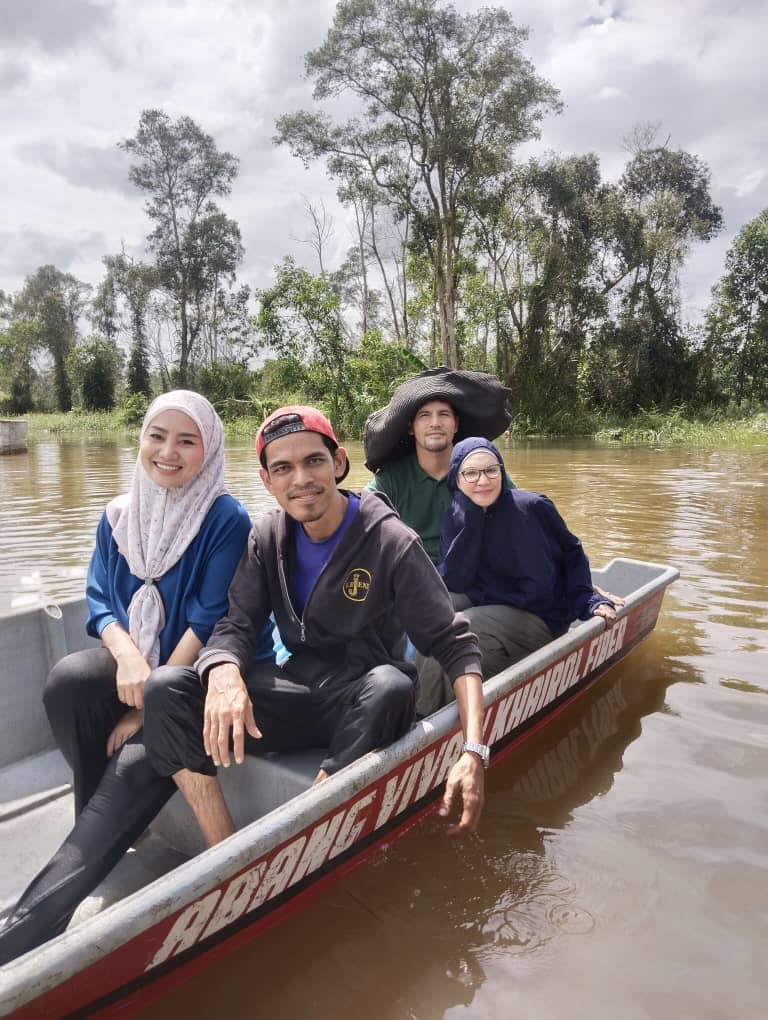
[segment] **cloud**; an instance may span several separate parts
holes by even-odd
[[[17,230],[0,232],[0,274],[11,274],[24,278],[42,265],[52,264],[62,271],[72,272],[77,275],[77,267],[85,260],[108,251],[106,238],[101,232],[85,231],[73,236],[57,236],[42,232],[34,228],[24,228]]]
[[[242,281],[267,286],[273,268],[288,252],[304,259],[307,224],[301,196],[325,202],[337,225],[336,243],[341,253],[348,245],[346,213],[334,203],[335,187],[319,163],[306,170],[283,149],[271,146],[278,115],[311,106],[311,82],[304,77],[304,54],[322,43],[333,19],[336,0],[9,0],[3,4],[5,63],[0,62],[0,115],[5,140],[0,152],[0,221],[5,232],[0,269],[0,288],[13,291],[38,264],[53,262],[94,283],[102,276],[101,255],[119,250],[121,242],[140,248],[149,229],[139,192],[128,183],[128,160],[115,143],[135,132],[142,109],[157,106],[174,118],[186,113],[240,160],[240,174],[223,209],[239,222],[247,249]],[[722,272],[723,253],[739,228],[760,211],[768,159],[768,66],[762,52],[768,31],[768,7],[757,0],[723,6],[718,0],[690,0],[685,4],[651,0],[515,0],[514,19],[532,30],[524,51],[538,72],[562,90],[564,114],[547,118],[533,151],[597,152],[605,178],[617,179],[628,159],[621,140],[640,121],[662,121],[660,139],[698,155],[711,167],[713,199],[724,207],[726,230],[717,241],[694,249],[684,290],[697,308]],[[453,0],[462,12],[475,11],[489,0]]]
[[[0,92],[9,92],[27,81],[29,77],[29,68],[20,60],[10,58],[4,61],[0,61]]]
[[[18,150],[18,158],[31,164],[44,167],[59,176],[74,187],[98,190],[115,191],[134,196],[137,190],[128,180],[129,159],[116,145],[102,147],[79,142],[58,142],[50,140],[41,140],[21,145]]]
[[[10,1],[4,4],[2,41],[5,47],[22,45],[32,43],[49,52],[57,52],[69,49],[75,44],[108,28],[113,20],[110,6],[93,0],[28,0],[24,2]]]

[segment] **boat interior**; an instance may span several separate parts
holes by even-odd
[[[0,745],[0,832],[4,866],[0,871],[0,919],[8,913],[23,889],[61,843],[74,821],[69,769],[53,740],[41,701],[42,687],[50,668],[61,656],[95,642],[85,636],[86,601],[79,599],[25,610],[0,620],[0,662],[6,679],[0,686],[0,710],[4,738]],[[71,922],[70,928],[170,871],[204,849],[193,815],[180,795],[176,794],[105,881],[81,904]],[[247,756],[242,766],[219,770],[223,790],[236,824],[240,829],[309,787],[325,752],[319,749],[287,754],[271,754],[260,757]],[[604,571],[592,571],[596,584],[625,597],[658,575],[653,565],[615,559]]]

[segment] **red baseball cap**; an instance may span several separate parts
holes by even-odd
[[[340,445],[330,421],[318,409],[304,405],[292,405],[279,408],[267,417],[258,430],[255,442],[256,451],[263,466],[266,466],[264,460],[264,450],[269,443],[290,434],[303,431],[315,432],[329,439],[337,449]],[[344,472],[336,481],[344,480],[349,470],[349,462],[347,458]]]

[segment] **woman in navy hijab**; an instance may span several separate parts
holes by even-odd
[[[564,633],[573,621],[596,615],[604,617],[610,626],[616,619],[615,603],[593,589],[588,559],[578,538],[570,532],[550,498],[533,492],[510,488],[502,456],[494,444],[484,438],[470,437],[456,444],[452,452],[448,481],[453,500],[443,519],[438,569],[452,595],[456,609],[465,613],[481,644],[484,676],[488,678]],[[435,661],[427,658],[420,666],[417,711],[420,716],[428,715],[453,698],[450,686]]]

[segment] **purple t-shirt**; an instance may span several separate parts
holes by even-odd
[[[300,617],[302,615],[307,599],[319,576],[345,531],[348,527],[359,507],[360,498],[349,492],[345,515],[340,525],[332,535],[319,542],[314,542],[307,537],[302,525],[295,528],[295,548],[296,560],[292,588],[292,596],[295,607]]]

